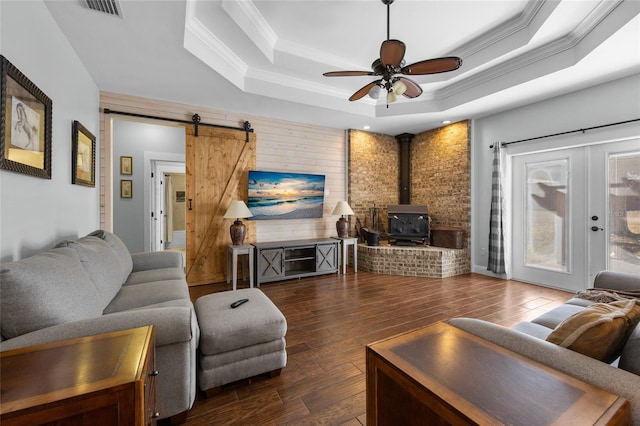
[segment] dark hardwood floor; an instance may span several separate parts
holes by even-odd
[[[280,376],[273,378],[259,377],[224,386],[222,394],[208,399],[200,394],[188,416],[187,425],[350,425],[357,426],[366,424],[365,407],[365,346],[377,340],[440,321],[462,316],[483,319],[509,327],[521,321],[531,319],[569,299],[572,293],[511,281],[507,281],[476,274],[470,274],[442,279],[380,275],[350,269],[346,275],[335,275],[265,284],[260,287],[281,310],[288,320],[287,343],[288,361]],[[190,288],[193,300],[202,295],[231,289],[230,285],[223,283]],[[249,284],[240,281],[238,287],[243,288]]]

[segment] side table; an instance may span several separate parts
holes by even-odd
[[[342,259],[342,264],[343,274],[346,274],[346,270],[348,262],[348,246],[353,246],[354,268],[354,272],[357,272],[357,250],[358,238],[354,237],[344,237],[334,236],[330,238],[336,239],[341,241]]]
[[[0,403],[0,423],[4,426],[35,424],[75,425],[88,424],[99,426],[138,426],[155,425],[158,414],[155,409],[155,378],[158,373],[155,369],[155,339],[153,326],[136,328],[1,352],[2,373],[0,388],[2,399]]]
[[[631,409],[628,401],[563,373],[445,323],[440,322],[432,325],[369,344],[366,349],[366,423],[370,426],[399,424],[406,425],[424,424],[445,425],[631,425]]]
[[[248,263],[250,288],[253,288],[253,278],[254,280],[253,265],[254,256],[253,252],[254,246],[249,244],[237,245],[227,244],[227,257],[226,280],[228,284],[230,280],[230,275],[232,275],[233,288],[234,292],[237,288],[237,279],[238,255],[248,255]],[[243,272],[243,280],[246,280],[243,266],[242,270]]]

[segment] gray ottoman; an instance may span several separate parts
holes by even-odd
[[[261,374],[270,373],[272,377],[277,376],[286,364],[285,336],[287,328],[286,320],[283,314],[259,288],[250,288],[211,294],[198,298],[195,303],[195,309],[201,331],[199,347],[198,374],[199,386],[209,397],[219,392],[222,385]],[[245,298],[250,300],[233,310],[230,306],[233,302]]]

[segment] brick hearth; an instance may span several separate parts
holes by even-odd
[[[442,278],[469,273],[470,267],[468,249],[454,249],[426,246],[392,246],[383,241],[380,246],[369,246],[365,243],[358,244],[358,269],[381,274],[428,277],[437,278]]]

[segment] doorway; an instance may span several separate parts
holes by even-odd
[[[513,156],[511,162],[513,179],[512,194],[512,251],[513,279],[574,291],[590,288],[596,273],[604,269],[625,272],[640,272],[640,160],[639,139]]]
[[[178,162],[151,160],[151,192],[150,233],[151,238],[150,245],[152,251],[175,250],[185,253],[186,247],[186,185],[185,162]]]

